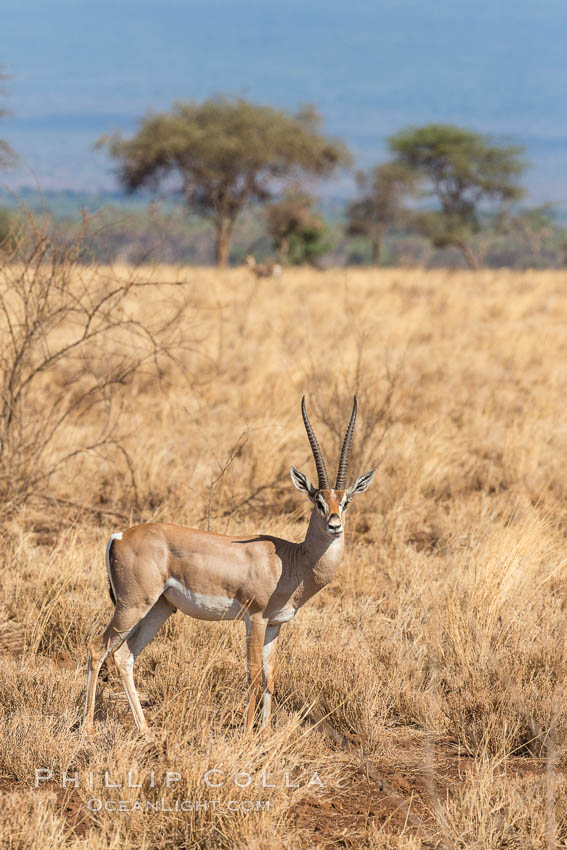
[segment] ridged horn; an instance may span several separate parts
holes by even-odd
[[[355,394],[352,412],[349,424],[346,431],[342,446],[336,480],[335,489],[345,489],[347,470],[352,443],[352,439],[357,411],[357,398]]]
[[[302,398],[301,405],[302,414],[305,427],[312,451],[318,475],[318,487],[320,490],[325,489],[329,489],[327,472],[324,460],[316,437],[312,428],[307,414],[304,395]]]

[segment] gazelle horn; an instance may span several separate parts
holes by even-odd
[[[344,439],[342,446],[336,481],[335,489],[345,489],[347,471],[352,442],[352,438],[353,434],[357,411],[357,398],[355,394],[351,417]]]
[[[318,476],[318,488],[321,490],[329,489],[327,472],[324,460],[316,437],[310,424],[305,405],[305,396],[302,397],[301,407],[304,424],[311,447],[314,458]]]

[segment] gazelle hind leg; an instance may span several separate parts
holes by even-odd
[[[111,621],[102,634],[97,637],[88,644],[88,653],[87,680],[85,713],[83,723],[83,727],[86,733],[90,735],[94,734],[94,714],[97,679],[101,668],[109,653],[117,648],[127,637],[149,610],[145,609],[141,612],[137,609],[125,609],[117,604]]]
[[[137,658],[144,648],[153,638],[163,624],[176,609],[162,596],[132,631],[127,638],[114,653],[114,659],[120,674],[122,683],[138,730],[143,733],[148,734],[150,730],[145,719],[133,678],[133,667]]]
[[[108,655],[125,637],[116,631],[111,622],[106,628],[103,633],[88,644],[87,652],[88,656],[87,673],[86,700],[83,727],[86,733],[90,735],[94,734],[94,714],[97,679],[101,668]]]
[[[251,616],[246,621],[246,638],[248,681],[248,703],[245,732],[252,730],[257,703],[261,688],[262,672],[262,652],[266,627],[265,621],[260,616]]]
[[[271,712],[271,707],[273,690],[274,672],[275,652],[279,635],[281,624],[269,624],[266,629],[262,653],[262,674],[263,696],[263,706],[261,726],[264,729],[269,723]]]

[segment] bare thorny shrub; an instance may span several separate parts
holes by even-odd
[[[141,276],[138,269],[130,266],[120,280],[85,262],[90,221],[85,215],[80,231],[67,243],[30,214],[18,234],[11,241],[11,247],[0,268],[0,515],[6,515],[26,502],[34,494],[42,494],[56,471],[84,452],[108,451],[114,464],[122,465],[137,502],[135,471],[121,439],[120,429],[122,388],[143,370],[150,370],[157,379],[162,375],[166,361],[173,362],[180,345],[179,321],[186,306],[184,299],[151,320],[138,320],[131,305],[136,292],[149,299],[168,286]],[[87,419],[100,423],[95,433],[86,428]],[[73,425],[73,443],[68,443],[68,424]]]

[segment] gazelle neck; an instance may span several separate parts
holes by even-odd
[[[344,534],[332,539],[321,527],[317,507],[312,512],[304,541],[300,545],[306,568],[312,575],[317,585],[324,586],[332,580],[341,563],[344,552]]]

